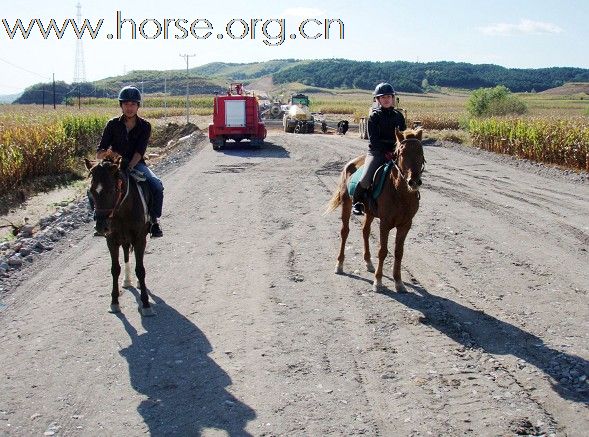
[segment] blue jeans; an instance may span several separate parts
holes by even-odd
[[[153,200],[150,213],[152,219],[156,219],[161,217],[163,204],[163,195],[164,187],[162,182],[152,171],[145,163],[139,162],[141,163],[136,164],[134,168],[144,174],[153,196]]]

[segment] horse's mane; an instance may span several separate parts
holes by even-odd
[[[93,165],[89,168],[89,172],[88,176],[90,176],[93,168],[99,165],[104,163],[118,166],[122,158],[121,155],[118,154],[109,149],[101,160],[96,160],[88,161]]]
[[[418,138],[419,133],[423,130],[421,129],[407,129],[401,132],[406,139],[417,138]]]

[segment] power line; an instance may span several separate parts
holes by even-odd
[[[46,80],[51,80],[51,78],[47,76],[44,76],[38,73],[27,69],[23,67],[17,65],[13,63],[2,58],[0,58],[0,61],[19,69],[24,71],[42,78]]]

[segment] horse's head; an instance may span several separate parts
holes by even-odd
[[[122,201],[124,193],[125,178],[119,167],[121,158],[115,159],[108,157],[97,163],[93,163],[86,158],[85,163],[91,178],[91,184],[89,193],[94,202],[96,218],[96,230],[101,233],[108,234],[111,230],[111,224],[112,218]]]
[[[402,176],[406,181],[410,191],[417,191],[422,184],[421,175],[425,168],[425,161],[422,144],[421,143],[423,130],[407,130],[400,132],[397,128],[395,132],[397,143],[395,154],[396,162]]]

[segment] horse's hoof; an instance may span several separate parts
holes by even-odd
[[[118,304],[111,304],[110,307],[110,312],[113,313],[119,313],[121,312],[120,307]]]
[[[155,316],[155,313],[152,307],[141,307],[140,310],[141,315],[146,317]]]
[[[373,286],[373,291],[376,292],[381,292],[384,288],[381,282],[374,281]]]
[[[407,293],[408,291],[405,286],[402,280],[399,281],[395,281],[395,288],[397,293]]]
[[[375,271],[374,264],[373,266],[372,262],[367,262],[366,264],[366,268],[368,272],[374,273]]]
[[[131,281],[129,280],[125,280],[122,284],[122,288],[131,288],[133,286]]]
[[[335,274],[343,274],[343,265],[338,263],[336,266],[335,270]]]

